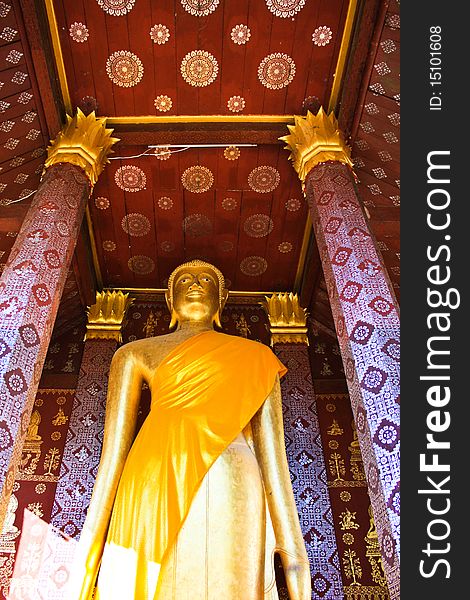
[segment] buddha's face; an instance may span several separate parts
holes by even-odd
[[[177,318],[180,323],[187,321],[212,323],[219,309],[219,284],[217,276],[210,268],[204,267],[194,267],[190,266],[183,269],[177,274],[173,283],[173,292],[172,305]]]

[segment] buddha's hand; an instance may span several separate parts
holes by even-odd
[[[70,571],[70,578],[67,585],[66,592],[67,600],[91,600],[94,586],[99,567],[101,556],[101,552],[97,547],[97,543],[93,544],[84,531],[75,550],[74,557]]]
[[[309,563],[303,558],[299,558],[283,552],[281,552],[280,555],[287,584],[290,600],[311,600],[311,576]]]

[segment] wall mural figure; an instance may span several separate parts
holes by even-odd
[[[216,332],[212,325],[220,326],[220,315],[228,295],[221,272],[210,264],[197,260],[181,265],[169,276],[167,302],[171,315],[170,327],[178,326],[171,334],[129,342],[116,352],[110,369],[103,451],[92,498],[79,544],[69,600],[90,600],[98,571],[97,594],[98,599],[181,600],[188,597],[231,600],[278,600],[272,559],[275,551],[281,558],[291,600],[309,600],[311,596],[310,570],[291,485],[285,451],[279,379],[287,370],[268,347],[245,338]],[[142,384],[148,384],[152,397],[150,413],[133,442]]]

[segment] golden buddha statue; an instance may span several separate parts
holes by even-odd
[[[38,441],[42,439],[40,435],[38,435],[39,425],[41,421],[41,417],[40,413],[35,409],[31,415],[30,422],[27,428],[26,439],[28,441]]]
[[[103,450],[92,497],[78,547],[72,577],[70,600],[90,600],[98,573],[96,600],[278,600],[272,559],[276,551],[281,557],[291,600],[311,600],[310,570],[293,495],[285,452],[279,377],[287,371],[268,346],[243,338],[214,331],[213,324],[220,326],[220,315],[228,295],[221,272],[204,261],[193,261],[175,268],[168,281],[167,303],[171,313],[170,327],[178,326],[171,334],[134,341],[119,348],[112,360],[109,378]],[[151,392],[151,410],[134,441],[141,387],[145,381]]]

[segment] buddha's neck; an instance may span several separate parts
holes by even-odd
[[[207,321],[195,321],[187,320],[189,321],[184,321],[178,324],[176,331],[174,333],[182,337],[194,335],[205,331],[209,331],[213,330],[212,323]]]

